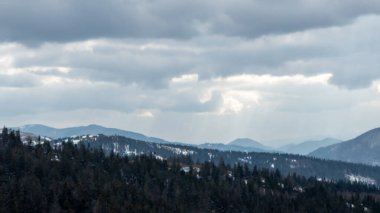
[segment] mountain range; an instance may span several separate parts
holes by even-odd
[[[240,138],[225,144],[221,143],[205,143],[197,145],[193,144],[188,144],[176,142],[172,142],[162,139],[154,137],[150,137],[139,133],[113,128],[109,128],[92,124],[93,125],[65,128],[59,129],[37,124],[27,125],[18,128],[21,132],[34,134],[53,139],[86,135],[95,135],[102,134],[108,136],[122,136],[140,141],[163,144],[183,144],[205,149],[212,149],[222,151],[257,152],[288,153],[306,155],[319,158],[344,161],[356,163],[363,163],[373,165],[380,165],[380,128],[374,129],[363,134],[354,139],[343,142],[339,140],[331,138],[327,138],[319,141],[308,141],[298,144],[292,144],[276,149],[262,144],[254,140],[247,138]]]
[[[109,128],[94,124],[83,126],[64,128],[55,128],[39,124],[30,124],[15,128],[25,133],[30,133],[53,139],[85,135],[94,135],[101,134],[109,136],[117,135],[141,141],[167,144],[168,143],[187,144],[185,143],[168,141],[160,138],[147,136],[143,134],[115,128]],[[257,141],[247,138],[239,138],[227,143],[203,143],[198,145],[190,144],[201,148],[214,149],[222,151],[260,152],[281,152],[297,154],[307,154],[321,147],[333,144],[340,141],[336,139],[327,139],[319,141],[309,141],[304,143],[288,145],[277,149],[269,146],[266,146]]]
[[[71,137],[85,135],[94,135],[101,134],[109,136],[116,135],[122,136],[133,139],[142,141],[158,143],[171,143],[171,142],[158,138],[153,137],[149,137],[139,133],[113,128],[109,128],[98,125],[93,124],[86,126],[73,127],[65,128],[55,128],[39,124],[31,124],[15,128],[13,129],[18,129],[22,132],[29,133],[36,135],[38,135],[55,139],[67,137]]]
[[[375,165],[380,166],[380,128],[376,128],[369,131],[353,139],[343,142],[318,149],[309,154],[310,156],[327,159],[337,160],[357,163],[361,163]]]
[[[107,136],[101,135],[92,135],[64,138],[50,141],[53,147],[60,147],[62,143],[70,141],[75,144],[80,145],[94,149],[102,149],[107,155],[114,154],[131,157],[143,155],[150,155],[160,160],[172,158],[179,158],[190,159],[194,162],[213,162],[218,165],[221,160],[230,166],[243,165],[243,164],[252,169],[253,167],[269,169],[273,171],[277,169],[283,174],[291,174],[295,173],[307,177],[317,177],[327,180],[335,180],[342,179],[350,181],[350,178],[359,178],[361,182],[368,184],[375,184],[380,183],[380,167],[374,167],[366,165],[318,159],[311,157],[283,153],[224,151],[213,149],[201,148],[194,146],[168,143],[168,144],[146,142],[132,139],[121,136]]]
[[[138,133],[114,128],[109,128],[98,125],[93,124],[86,126],[73,127],[65,128],[55,128],[39,124],[28,124],[14,129],[19,129],[21,132],[30,133],[54,139],[69,137],[79,136],[84,135],[93,135],[102,134],[108,136],[117,135],[141,141],[159,143],[168,144],[166,143],[171,143],[186,144],[184,143],[176,142],[172,142],[162,139],[154,137],[150,137],[143,134]],[[274,148],[269,147],[265,146],[258,142],[248,138],[240,138],[242,139],[237,139],[227,144],[217,143],[207,143],[196,145],[192,145],[202,148],[215,149],[223,151],[231,151],[254,152],[267,152],[274,151]]]
[[[46,137],[53,139],[64,138],[72,138],[76,136],[91,135],[120,136],[138,141],[160,144],[178,145],[180,144],[202,149],[234,152],[240,152],[247,153],[251,152],[258,153],[288,153],[305,155],[310,152],[309,156],[318,158],[374,165],[380,166],[380,128],[371,130],[351,140],[341,142],[337,139],[329,138],[319,141],[309,141],[302,143],[289,145],[276,149],[266,146],[254,140],[247,138],[240,138],[225,144],[221,143],[206,143],[197,145],[180,143],[174,143],[158,138],[146,136],[139,133],[112,128],[108,128],[97,125],[92,125],[59,129],[41,125],[26,125],[19,128],[21,132],[34,134],[43,136],[42,138],[46,139]]]

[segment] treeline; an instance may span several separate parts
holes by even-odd
[[[278,170],[272,171],[264,169],[250,168],[246,165],[237,164],[230,166],[221,159],[215,164],[211,162],[199,163],[194,163],[187,157],[172,158],[165,160],[158,159],[154,154],[138,156],[130,158],[112,153],[106,156],[102,150],[91,148],[82,144],[64,143],[55,150],[47,143],[34,146],[22,144],[19,132],[9,131],[5,127],[0,138],[0,212],[366,212],[380,212],[380,191],[373,186],[369,186],[344,182],[337,183],[318,181],[314,178],[305,178],[294,174],[282,176]]]
[[[71,140],[81,143],[92,148],[103,149],[106,153],[115,152],[124,155],[136,155],[153,153],[158,156],[165,158],[176,157],[187,155],[191,158],[193,162],[199,162],[212,161],[217,164],[222,157],[225,163],[230,165],[234,165],[238,163],[245,164],[252,170],[255,166],[260,169],[265,168],[272,170],[278,169],[282,174],[295,173],[302,176],[311,177],[327,178],[334,181],[335,180],[347,179],[347,175],[352,175],[366,177],[374,183],[380,184],[380,167],[367,165],[329,160],[324,160],[305,156],[282,153],[267,153],[228,151],[223,151],[208,149],[204,149],[188,145],[172,144],[162,144],[140,141],[120,136],[113,136],[97,135],[99,136],[89,137],[79,136],[75,138],[65,138],[56,140],[51,143],[55,144]]]

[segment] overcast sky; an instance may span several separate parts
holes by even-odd
[[[380,1],[374,0],[359,1],[355,0],[211,0],[207,1],[189,0],[40,0],[34,1],[13,0],[0,2],[0,122],[7,126],[20,126],[25,124],[38,123],[58,127],[85,125],[94,123],[138,132],[170,140],[194,143],[209,142],[227,142],[239,137],[249,137],[268,145],[278,146],[290,142],[329,137],[348,139],[367,130],[380,126]]]

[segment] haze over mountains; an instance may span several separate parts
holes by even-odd
[[[234,140],[227,144],[232,145],[234,145],[244,147],[253,147],[264,150],[273,150],[273,148],[268,146],[266,146],[254,140],[247,138],[239,138]]]
[[[221,151],[230,151],[251,152],[276,152],[278,151],[273,148],[268,146],[266,146],[254,140],[247,138],[238,138],[226,144],[220,143],[206,143],[198,145],[198,147],[203,148],[220,150]]]
[[[329,146],[338,143],[342,142],[341,140],[333,138],[325,138],[325,139],[317,141],[313,140],[314,141],[306,141],[302,143],[298,144],[291,144],[280,147],[279,150],[280,150],[287,153],[297,154],[306,155],[313,151],[314,151],[319,148]]]

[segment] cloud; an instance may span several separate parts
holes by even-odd
[[[311,137],[315,134],[325,134],[330,136],[343,135],[347,136],[347,131],[340,127],[340,122],[345,121],[345,127],[351,129],[350,122],[347,117],[355,119],[355,125],[363,124],[361,128],[353,128],[350,136],[374,125],[375,121],[370,119],[370,115],[377,112],[380,101],[378,90],[378,81],[369,88],[352,90],[344,90],[329,84],[332,74],[324,74],[312,76],[296,75],[281,76],[244,74],[205,80],[196,79],[195,74],[189,74],[185,76],[177,76],[172,79],[188,79],[181,81],[174,81],[165,88],[157,89],[134,85],[126,85],[107,82],[97,82],[69,79],[64,76],[53,79],[49,76],[40,76],[41,83],[29,88],[5,87],[0,87],[0,98],[5,104],[0,105],[0,117],[14,125],[31,121],[61,126],[93,123],[93,122],[137,131],[171,140],[191,142],[214,141],[225,142],[236,137],[246,136],[261,140],[288,138],[295,137]],[[339,126],[337,132],[332,132],[333,126]]]
[[[364,3],[352,0],[348,1],[298,1],[288,0],[284,1],[260,0],[256,1],[238,0],[233,2],[225,0],[214,0],[210,1],[188,0],[181,1],[169,0],[150,1],[146,0],[139,1],[129,0],[101,1],[103,0],[83,1],[68,0],[64,1],[54,0],[43,0],[31,2],[27,2],[20,0],[2,1],[0,5],[0,39],[4,41],[14,41],[32,45],[47,42],[59,42],[76,41],[103,38],[158,38],[187,39],[205,35],[237,36],[247,38],[255,38],[270,34],[280,34],[310,29],[348,24],[357,17],[368,14],[378,14],[380,10],[380,3],[375,0],[369,0]]]
[[[154,114],[152,112],[148,111],[144,111],[139,114],[140,117],[149,118],[153,118],[154,116]]]
[[[275,132],[281,137],[289,137],[295,132],[300,135],[314,134],[319,128],[323,134],[332,133],[329,128],[342,127],[334,133],[348,134],[349,129],[360,131],[356,126],[370,127],[376,124],[376,119],[371,119],[371,114],[376,114],[379,104],[380,56],[378,39],[380,35],[380,2],[372,0],[364,2],[350,1],[312,1],[236,0],[186,1],[163,0],[68,1],[45,0],[30,2],[16,0],[0,2],[0,99],[4,104],[0,105],[0,117],[7,121],[24,123],[39,116],[49,123],[71,124],[85,122],[115,123],[127,129],[131,126],[159,136],[177,139],[222,139],[245,136],[268,138]],[[49,116],[62,121],[49,121]],[[173,134],[173,126],[178,129]],[[87,113],[93,113],[99,116],[92,116]]]
[[[5,87],[22,88],[36,86],[38,81],[34,76],[30,76],[16,75],[4,75],[0,74],[0,87]]]
[[[65,43],[46,43],[37,48],[32,48],[17,44],[6,44],[0,45],[0,50],[4,55],[1,60],[8,66],[3,69],[16,69],[35,74],[46,75],[64,75],[70,78],[115,83],[123,85],[137,84],[144,87],[158,89],[167,88],[171,81],[187,81],[196,76],[197,80],[201,80],[245,74],[282,76],[299,74],[309,76],[331,73],[330,83],[343,88],[353,89],[369,87],[373,81],[380,78],[379,46],[377,40],[380,35],[380,16],[371,15],[357,18],[351,24],[339,27],[330,27],[276,35],[269,35],[249,40],[235,37],[215,36],[209,36],[199,37],[189,40],[155,39],[99,39]]]

